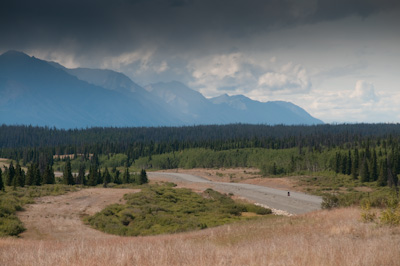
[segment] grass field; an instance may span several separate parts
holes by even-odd
[[[280,217],[276,216],[250,221],[242,222],[194,232],[169,235],[142,237],[123,237],[115,236],[105,239],[45,240],[29,240],[9,238],[0,238],[0,265],[399,265],[400,257],[400,231],[399,227],[378,226],[372,223],[363,223],[360,219],[360,211],[356,208],[344,208],[328,211],[320,211],[296,217]]]
[[[360,207],[349,207],[329,210],[323,210],[293,217],[273,216],[261,217],[255,220],[243,221],[198,231],[155,236],[125,237],[110,235],[85,227],[92,235],[83,233],[65,234],[57,238],[46,235],[36,238],[30,238],[23,234],[21,238],[9,237],[0,238],[0,265],[400,265],[400,226],[388,226],[371,222],[363,222]],[[76,202],[82,205],[81,209],[73,207],[72,193],[61,196],[42,197],[43,209],[36,213],[38,217],[45,218],[50,215],[44,212],[59,209],[58,224],[53,225],[63,231],[62,221],[70,221],[64,217],[67,213],[64,208],[76,209],[70,214],[79,220],[82,213],[91,215],[100,208],[94,204],[107,205],[101,198],[103,188],[96,188],[92,190],[82,189]],[[322,176],[316,179],[312,178],[293,183],[289,179],[284,183],[273,183],[278,186],[285,185],[295,185],[299,189],[301,183],[311,179],[305,186],[312,187],[332,187]],[[344,195],[351,194],[347,187],[353,186],[355,192],[362,188],[359,184],[345,186]],[[232,179],[230,175],[218,170],[214,178],[227,178]],[[230,173],[235,174],[234,178],[242,179],[239,173]],[[33,191],[32,196],[37,195],[40,191]],[[339,181],[343,183],[348,182],[340,177]],[[78,228],[75,223],[70,223],[74,228]],[[267,182],[278,182],[272,179]],[[122,198],[123,192],[118,196]],[[114,201],[119,201],[115,196]]]

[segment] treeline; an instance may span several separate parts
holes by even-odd
[[[13,162],[10,162],[9,166],[4,166],[4,175],[0,168],[0,190],[4,190],[4,186],[13,186],[14,188],[18,187],[31,186],[33,185],[38,186],[45,184],[55,184],[55,177],[53,169],[51,165],[46,165],[44,169],[41,171],[38,164],[34,163],[29,165],[26,174],[20,165],[18,161],[14,168]]]
[[[94,185],[112,183],[129,183],[130,177],[124,179],[125,172],[121,174],[117,168],[134,166],[138,169],[156,168],[161,169],[205,167],[257,167],[265,175],[289,174],[304,171],[330,171],[353,176],[354,180],[359,178],[364,182],[377,182],[381,185],[397,185],[397,177],[400,173],[400,124],[358,124],[299,126],[277,126],[233,124],[234,125],[148,128],[98,128],[67,130],[43,127],[21,126],[0,126],[0,157],[14,159],[20,166],[28,166],[27,174],[17,174],[18,179],[5,179],[7,184],[14,182],[18,185],[29,184],[41,184],[52,182],[53,168],[56,164],[57,170],[64,170],[65,184],[81,184]],[[72,170],[79,172],[76,176],[72,176]],[[4,175],[8,175],[9,169],[5,169]],[[133,182],[141,183],[135,177]],[[87,169],[89,174],[85,175]]]
[[[210,149],[192,149],[179,152],[169,153],[147,157],[141,157],[134,162],[134,166],[138,168],[170,169],[181,168],[220,168],[243,167],[252,167],[260,169],[261,174],[266,176],[277,175],[281,175],[302,174],[312,172],[332,171],[341,174],[350,176],[355,180],[359,180],[362,182],[376,182],[378,186],[397,186],[400,172],[400,147],[392,145],[389,149],[383,145],[372,147],[367,143],[365,147],[345,148],[335,148],[320,150],[300,150],[296,148],[279,150],[255,148],[251,149],[238,149],[222,151],[214,151]]]
[[[129,184],[131,183],[139,185],[146,184],[148,181],[146,170],[142,169],[139,175],[135,174],[133,175],[129,172],[129,168],[127,166],[123,173],[115,167],[114,166],[110,172],[107,166],[102,171],[99,162],[98,158],[95,154],[90,161],[90,165],[88,174],[86,176],[86,169],[85,165],[83,161],[79,164],[79,168],[78,175],[72,175],[72,169],[71,164],[69,156],[65,163],[62,180],[64,184],[71,185],[79,184],[91,186],[95,186],[101,184],[105,187],[110,183],[119,184]]]
[[[14,167],[12,160],[8,167],[4,165],[4,173],[0,168],[0,190],[4,190],[5,186],[19,187],[30,186],[40,186],[46,184],[62,183],[66,185],[80,185],[95,186],[101,184],[105,187],[110,183],[119,184],[134,184],[139,185],[148,183],[147,173],[143,168],[139,174],[131,174],[126,166],[124,173],[122,173],[114,167],[110,173],[107,166],[102,171],[97,157],[93,156],[88,174],[86,174],[85,164],[81,163],[79,166],[79,170],[78,174],[73,174],[70,160],[66,159],[62,178],[56,180],[56,179],[52,165],[46,165],[45,169],[42,172],[38,164],[33,163],[28,166],[27,173],[22,169],[19,163]]]
[[[0,156],[20,161],[24,165],[32,162],[40,164],[53,164],[53,155],[73,154],[87,157],[91,154],[125,154],[129,165],[140,157],[162,154],[196,148],[204,148],[216,151],[250,148],[283,149],[294,148],[316,150],[339,147],[363,147],[367,141],[373,146],[380,145],[381,140],[386,140],[389,145],[399,142],[400,130],[400,124],[356,124],[301,126],[278,126],[233,124],[231,125],[220,125],[181,127],[137,128],[98,128],[67,130],[43,127],[21,126],[11,126],[1,125],[0,130]]]
[[[361,182],[372,182],[376,181],[378,186],[398,186],[398,175],[400,175],[400,155],[399,146],[391,146],[390,151],[385,147],[380,146],[370,150],[369,145],[365,149],[360,152],[356,147],[352,152],[349,148],[348,152],[336,152],[334,164],[330,167],[337,173],[351,175],[355,179],[359,178]]]

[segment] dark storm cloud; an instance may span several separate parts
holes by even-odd
[[[69,43],[73,44],[72,50],[77,54],[102,52],[111,55],[133,50],[150,42],[158,46],[163,46],[167,49],[172,46],[183,47],[200,46],[205,43],[209,46],[216,45],[220,38],[243,39],[278,28],[308,23],[314,23],[326,20],[332,20],[354,15],[365,17],[383,10],[399,8],[398,2],[389,0],[377,1],[373,0],[291,1],[274,0],[270,1],[255,0],[245,1],[224,0],[220,1],[210,0],[172,0],[168,1],[156,0],[124,0],[62,1],[2,0],[0,6],[0,32],[1,38],[0,49],[54,49]]]

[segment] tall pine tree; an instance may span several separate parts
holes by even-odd
[[[139,176],[139,180],[138,184],[140,185],[148,183],[148,180],[146,171],[143,169],[142,169],[140,174]]]
[[[89,169],[88,180],[87,184],[90,186],[96,186],[97,184],[97,176],[98,172],[97,167],[95,163],[92,163]]]
[[[78,177],[77,178],[76,182],[77,184],[86,185],[85,168],[85,164],[83,163],[81,163],[79,167]]]
[[[55,182],[55,176],[54,171],[51,165],[48,164],[45,169],[42,180],[43,184],[54,184]]]
[[[131,182],[130,177],[129,169],[127,167],[124,172],[123,179],[122,178],[122,183],[127,184]]]
[[[357,179],[359,174],[359,153],[357,148],[355,148],[354,153],[354,158],[352,162],[351,174],[352,174],[353,179]]]
[[[103,174],[103,182],[104,184],[104,180],[107,184],[111,182],[111,176],[109,172],[108,167],[106,167]]]
[[[9,186],[13,185],[13,181],[15,174],[15,169],[13,165],[13,162],[11,161],[9,166],[8,171],[6,178],[6,185]]]
[[[28,169],[25,181],[25,185],[30,186],[34,184],[34,181],[35,177],[34,179],[35,173],[36,172],[35,169],[34,165],[36,165],[32,163],[32,164],[28,166]]]
[[[383,159],[380,164],[380,171],[379,176],[377,180],[377,185],[380,186],[385,186],[387,185],[388,175],[388,170],[387,159]]]
[[[346,169],[346,173],[347,175],[351,175],[352,167],[352,159],[351,152],[349,149],[347,162]]]
[[[67,185],[73,185],[74,183],[72,172],[71,165],[69,158],[68,157],[66,162],[63,174],[63,183]]]
[[[24,187],[25,183],[24,176],[25,178],[25,175],[19,163],[17,163],[15,170],[15,177],[17,186]]]
[[[366,158],[365,157],[362,164],[361,175],[361,182],[368,182],[370,179],[370,175],[369,170],[368,163]]]
[[[2,171],[0,167],[0,191],[4,191],[5,189],[4,182],[3,184]]]
[[[115,170],[114,175],[113,182],[116,184],[120,184],[122,183],[120,177],[120,172],[119,170]]]
[[[372,157],[370,164],[370,180],[368,181],[376,181],[378,178],[378,174],[377,157],[376,151],[374,148],[373,152]]]
[[[39,186],[42,184],[42,178],[40,170],[38,164],[35,164],[34,180],[34,185]]]

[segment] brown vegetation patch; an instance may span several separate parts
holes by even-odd
[[[102,210],[106,206],[114,203],[123,202],[123,195],[125,194],[140,191],[136,189],[117,189],[95,188],[89,188],[59,196],[48,196],[37,199],[35,204],[25,206],[26,210],[18,213],[18,216],[23,223],[27,230],[19,236],[25,239],[48,239],[63,240],[89,238],[87,239],[110,237],[98,231],[90,228],[83,224],[81,220],[83,216],[91,215]]]
[[[373,192],[374,190],[372,188],[368,187],[355,187],[354,190],[362,192]]]
[[[0,158],[0,168],[2,168],[2,172],[5,165],[6,166],[8,167],[9,165],[9,159],[4,158]]]

